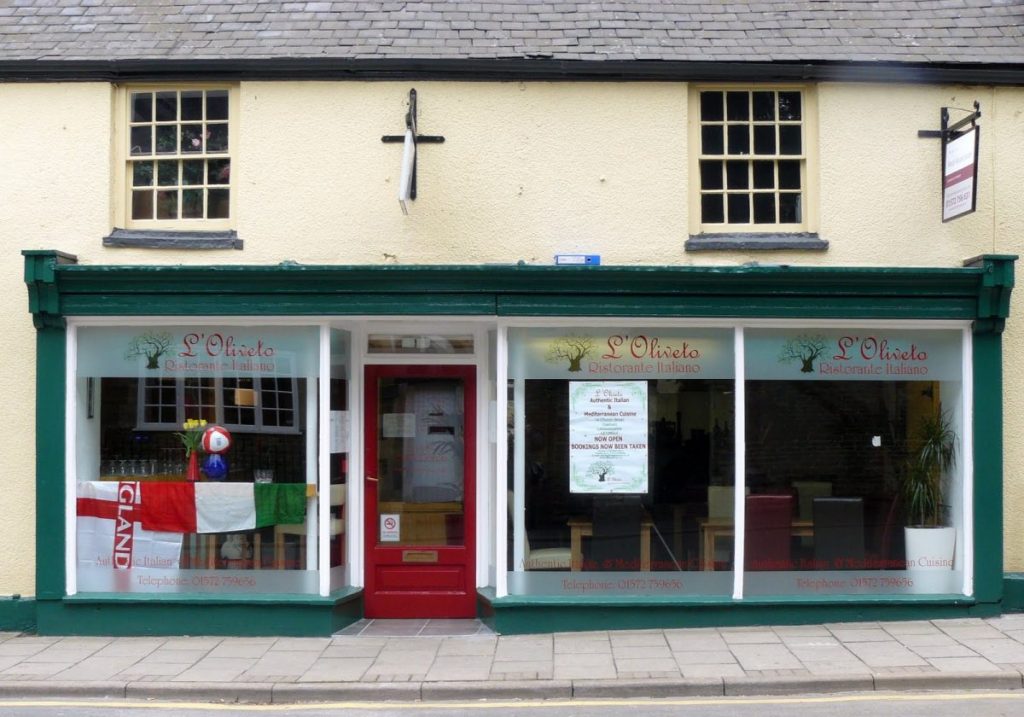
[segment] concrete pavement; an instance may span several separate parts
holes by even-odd
[[[437,701],[441,700],[758,695],[936,689],[1024,689],[1024,613],[993,618],[790,626],[647,630],[496,636],[474,621],[363,621],[330,638],[122,637],[48,637],[0,632],[0,699],[24,697],[78,698],[89,697],[271,703],[361,700]]]

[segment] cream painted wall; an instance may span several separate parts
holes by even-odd
[[[0,84],[0,257],[0,281],[8,309],[0,314],[0,334],[6,338],[0,373],[0,423],[6,427],[0,434],[0,483],[3,487],[4,546],[0,553],[0,594],[34,594],[35,527],[34,438],[35,334],[28,308],[21,249],[55,248],[94,255],[109,224],[110,134],[111,87],[104,84]],[[63,435],[49,437],[56,443],[63,440]]]
[[[995,92],[991,109],[983,121],[987,128],[984,141],[992,145],[990,194],[996,206],[991,231],[994,253],[1024,254],[1024,89],[1000,89]],[[1024,570],[1024,442],[1020,438],[1024,433],[1024,378],[1020,370],[1024,355],[1024,288],[1019,286],[1011,298],[1011,312],[1004,335],[1004,510],[1005,570],[1019,572]]]
[[[20,249],[53,248],[79,255],[80,263],[326,263],[551,263],[554,253],[600,253],[605,264],[734,264],[747,262],[828,265],[895,265],[960,266],[963,259],[985,252],[1017,253],[1024,231],[1020,187],[1024,185],[1024,89],[827,84],[818,87],[820,235],[831,243],[828,252],[687,252],[687,85],[666,83],[242,82],[233,156],[237,225],[244,251],[177,251],[103,248],[100,239],[111,227],[111,88],[102,84],[0,85],[0,155],[6,171],[0,178],[0,244],[9,259],[2,278],[15,301],[0,327],[11,340],[7,369],[0,372],[4,422],[32,420],[33,331],[26,310]],[[937,128],[940,106],[969,107],[974,98],[982,102],[981,189],[977,213],[945,225],[939,221],[939,141],[917,138],[917,129]],[[22,436],[0,436],[0,476],[15,501],[8,549],[0,557],[0,593],[33,593],[33,513],[32,447]],[[420,146],[419,197],[403,217],[396,200],[402,146],[381,144],[380,135],[403,133],[408,89],[419,91],[419,132],[446,136],[446,144]],[[1024,570],[1024,448],[1006,440],[1007,570]],[[1024,353],[1024,300],[1017,292],[1006,338],[1008,368]],[[1020,381],[1007,369],[1007,437],[1024,431]]]

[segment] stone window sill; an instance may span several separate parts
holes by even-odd
[[[685,245],[685,251],[703,251],[726,250],[740,251],[763,250],[790,250],[823,251],[828,248],[828,242],[820,238],[817,233],[804,232],[798,233],[704,233],[690,236]]]
[[[232,249],[241,250],[244,242],[238,238],[236,231],[181,231],[159,230],[132,230],[115,228],[108,236],[103,237],[103,247],[204,250],[217,249]]]

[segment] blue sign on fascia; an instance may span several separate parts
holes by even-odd
[[[574,254],[562,254],[554,256],[556,265],[575,265],[596,266],[601,264],[600,255]]]

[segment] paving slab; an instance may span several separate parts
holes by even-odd
[[[1024,662],[1024,644],[1008,638],[1001,637],[992,639],[967,639],[961,640],[964,646],[971,649],[979,655],[995,663],[1009,663]]]
[[[802,664],[787,647],[781,644],[737,644],[732,646],[732,651],[740,665],[746,670],[787,669],[794,669],[802,667]]]
[[[360,680],[373,663],[373,659],[364,657],[342,658],[329,658],[321,657],[305,672],[297,678],[299,682],[347,682]]]
[[[1001,671],[1000,667],[981,657],[973,656],[975,657],[945,657],[929,658],[927,662],[941,672],[954,672],[959,673],[972,672],[996,672]]]
[[[383,649],[384,645],[376,645],[372,644],[368,645],[348,644],[332,644],[325,648],[321,654],[321,659],[334,658],[376,658]]]
[[[246,675],[255,675],[278,676],[289,675],[298,676],[303,674],[313,667],[319,657],[319,652],[285,652],[279,653],[269,652],[258,660],[246,671]]]
[[[753,644],[764,644],[781,643],[781,638],[773,631],[769,629],[761,630],[731,629],[721,631],[722,639],[731,647],[738,645]]]
[[[454,681],[482,681],[489,678],[492,659],[479,656],[437,656],[424,678],[425,682]]]
[[[727,650],[691,652],[673,652],[673,656],[676,662],[681,666],[700,664],[738,664],[736,658],[732,652]]]
[[[928,645],[914,646],[910,648],[913,652],[930,661],[934,658],[976,658],[983,659],[976,652],[965,646],[954,642],[947,645]]]
[[[65,670],[55,675],[55,679],[67,681],[80,680],[84,681],[93,680],[104,680],[112,678],[123,670],[138,662],[138,658],[133,656],[125,657],[101,657],[93,656],[76,663]]]
[[[443,641],[437,652],[438,657],[445,656],[468,656],[493,657],[496,651],[497,643],[497,638],[485,638],[483,639],[447,639]]]
[[[893,640],[893,636],[885,630],[881,628],[853,628],[836,628],[831,630],[832,634],[841,642],[845,643],[858,642],[889,642]]]
[[[666,633],[666,639],[670,647],[674,652],[687,651],[720,651],[729,649],[728,643],[716,632],[700,632],[695,634],[675,633]]]
[[[649,675],[656,673],[668,673],[676,676],[680,675],[680,669],[674,659],[670,658],[621,658],[615,657],[615,665],[618,676],[638,677],[642,674]]]
[[[888,642],[862,642],[846,643],[847,648],[870,667],[894,667],[926,665],[925,660],[896,641],[892,640]]]
[[[698,664],[681,666],[681,671],[684,678],[694,678],[717,677],[725,678],[730,677],[742,677],[747,674],[737,663],[730,664]]]

